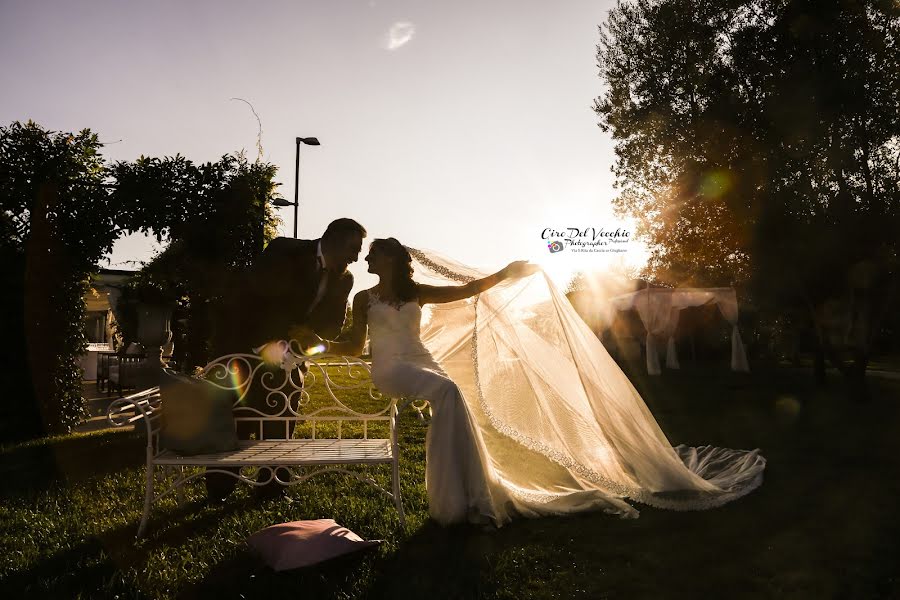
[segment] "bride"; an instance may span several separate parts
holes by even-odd
[[[659,507],[688,510],[716,507],[745,494],[761,484],[765,460],[758,452],[711,447],[671,446],[634,387],[565,298],[535,266],[519,260],[490,276],[386,238],[373,241],[365,259],[380,283],[354,296],[352,330],[338,341],[323,340],[308,332],[298,335],[298,343],[339,355],[359,355],[370,337],[373,385],[388,395],[429,400],[433,415],[426,439],[426,482],[430,516],[441,524],[467,522],[504,524],[514,516],[535,516],[597,510],[632,518],[639,514],[625,499]]]

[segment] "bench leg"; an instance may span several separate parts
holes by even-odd
[[[178,482],[176,484],[176,496],[178,505],[183,505],[185,500],[184,491],[184,485],[182,480],[184,476],[184,467],[179,465],[176,477],[178,478]]]
[[[138,538],[142,537],[145,531],[149,516],[153,497],[154,477],[154,466],[148,459],[145,482],[145,496],[142,517],[138,529],[137,536]]]
[[[399,460],[395,457],[392,461],[392,487],[394,502],[399,516],[399,520],[401,528],[405,529],[405,515],[400,490],[399,465]]]

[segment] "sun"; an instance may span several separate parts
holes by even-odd
[[[560,250],[551,252],[549,248],[533,257],[532,262],[538,263],[558,288],[565,290],[569,283],[579,272],[586,273],[597,273],[603,271],[607,268],[608,259],[603,254],[597,253],[574,252],[564,247]]]
[[[646,263],[648,254],[642,245],[635,244],[625,253],[581,252],[573,251],[568,247],[555,252],[546,251],[536,253],[530,260],[539,265],[558,289],[565,292],[578,274],[583,274],[586,280],[583,285],[592,296],[604,298],[628,291]]]

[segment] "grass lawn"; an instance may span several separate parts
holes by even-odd
[[[784,370],[744,375],[686,370],[651,379],[636,372],[635,382],[672,443],[710,444],[741,448],[761,447],[769,463],[762,488],[723,508],[701,512],[672,512],[643,507],[638,520],[622,520],[602,514],[517,521],[493,533],[469,526],[441,528],[428,521],[424,477],[424,426],[410,412],[402,419],[402,491],[408,515],[407,530],[400,530],[392,504],[372,488],[348,477],[323,476],[291,489],[287,498],[259,504],[244,486],[223,505],[207,504],[203,485],[190,485],[184,506],[167,499],[155,507],[145,540],[134,540],[143,494],[143,440],[140,432],[106,431],[38,440],[0,449],[0,597],[113,598],[217,597],[222,598],[563,598],[879,598],[900,597],[900,518],[896,506],[900,484],[900,380],[871,378],[874,400],[861,406],[842,400],[838,378],[829,374],[829,388],[816,390],[809,373]],[[243,544],[247,535],[263,527],[285,521],[331,517],[366,538],[386,540],[379,548],[314,567],[285,573],[270,572]],[[386,466],[381,480],[389,483]]]

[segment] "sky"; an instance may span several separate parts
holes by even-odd
[[[241,150],[256,159],[259,125],[248,102],[262,121],[262,159],[278,166],[279,194],[293,201],[295,137],[316,136],[322,146],[301,148],[299,238],[317,238],[333,218],[353,217],[367,227],[369,238],[393,236],[408,245],[435,250],[458,261],[490,271],[518,258],[537,261],[563,286],[574,271],[602,271],[614,264],[641,265],[647,256],[638,240],[618,245],[619,253],[550,251],[544,230],[593,229],[632,231],[633,222],[613,214],[613,141],[599,129],[591,104],[603,92],[596,62],[597,31],[613,1],[493,0],[489,2],[420,0],[156,1],[0,0],[0,123],[31,119],[54,131],[89,129],[98,133],[110,161],[180,154],[201,163]],[[136,268],[160,248],[149,238],[133,236],[118,241],[105,267]],[[357,289],[375,284],[362,261],[352,266]],[[283,235],[293,235],[293,207],[279,209]]]

